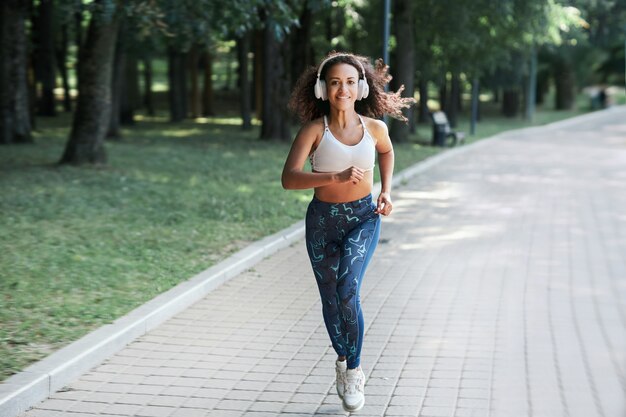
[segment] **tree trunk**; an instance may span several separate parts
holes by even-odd
[[[33,32],[35,11],[35,0],[26,0],[27,4],[24,10],[24,23],[28,22],[28,16],[30,16],[30,23],[31,27],[30,34],[30,43],[28,39],[28,30],[26,30],[27,42],[26,40],[27,49],[26,56],[27,68],[26,73],[28,96],[29,118],[32,130],[36,129],[37,117],[36,119],[38,101],[37,82],[33,53],[33,48],[32,44],[34,36]]]
[[[519,103],[520,99],[518,91],[513,89],[504,89],[502,97],[502,112],[504,116],[509,117],[516,117],[518,113],[519,109]]]
[[[125,25],[122,21],[119,26],[114,55],[111,82],[111,102],[110,121],[107,134],[107,138],[116,139],[121,139],[120,121],[121,105],[121,95],[127,93],[123,89],[126,60],[126,53],[125,36],[124,29]]]
[[[35,44],[34,54],[35,72],[37,82],[40,86],[41,94],[37,106],[39,115],[44,116],[56,116],[54,92],[55,84],[55,59],[54,38],[55,38],[53,21],[54,17],[54,9],[53,0],[41,0],[37,9],[37,15],[34,20]]]
[[[200,108],[200,94],[198,78],[199,74],[198,68],[199,66],[199,58],[198,47],[197,45],[193,45],[188,55],[188,61],[187,61],[190,80],[189,103],[190,113],[191,119],[199,118],[201,113]]]
[[[536,104],[539,105],[543,104],[545,99],[545,95],[548,93],[550,85],[550,75],[548,71],[544,70],[542,71],[538,71],[537,76],[536,95],[535,93],[536,99]]]
[[[532,47],[530,60],[529,67],[529,72],[528,83],[526,93],[526,109],[525,116],[527,120],[533,121],[535,113],[536,98],[537,84],[537,51],[535,46]]]
[[[150,55],[146,54],[143,58],[144,69],[143,73],[144,81],[144,90],[143,103],[149,116],[154,116],[155,114],[153,94],[152,87],[152,61]]]
[[[439,96],[440,110],[446,112],[448,107],[448,102],[447,81],[447,77],[443,74],[439,90]]]
[[[470,129],[470,134],[474,135],[476,131],[476,126],[478,119],[479,90],[479,77],[474,77],[472,81],[471,106]]]
[[[118,33],[119,19],[117,11],[111,15],[99,14],[92,15],[87,32],[85,43],[79,58],[78,83],[79,94],[70,137],[60,163],[68,164],[101,163],[106,163],[106,154],[104,146],[104,139],[110,122],[111,102],[111,86],[112,70],[116,40]],[[100,5],[104,0],[95,0],[96,5]]]
[[[253,72],[254,82],[253,98],[254,108],[257,119],[261,119],[263,113],[264,71],[264,46],[263,39],[264,31],[256,31],[254,38],[254,74]]]
[[[419,83],[419,94],[420,98],[419,103],[419,120],[418,118],[420,124],[429,123],[428,93],[428,82],[425,78],[420,78]]]
[[[74,30],[75,37],[75,41],[77,48],[77,55],[80,56],[80,54],[83,42],[83,32],[82,23],[83,19],[82,4],[82,0],[75,0],[77,4],[78,9],[76,11],[74,15],[74,19],[75,31]]]
[[[252,128],[251,119],[251,88],[248,67],[248,53],[250,49],[250,32],[246,32],[237,40],[238,62],[240,97],[240,109],[242,121],[242,130],[249,130]]]
[[[556,89],[555,100],[555,110],[570,110],[574,108],[575,100],[575,73],[572,64],[564,59],[555,64],[555,85]]]
[[[334,37],[333,24],[333,12],[334,8],[331,7],[328,11],[328,14],[325,22],[326,34],[326,40],[328,45],[331,45]]]
[[[456,99],[457,113],[461,113],[463,110],[463,83],[462,83],[460,78],[457,73],[457,76],[458,88],[456,94]]]
[[[228,54],[222,55],[224,66],[226,70],[226,80],[225,84],[222,88],[222,89],[227,91],[232,90],[232,82],[233,78],[232,61],[230,58],[230,51]]]
[[[0,144],[19,143],[28,143],[32,141],[29,101],[29,92],[27,80],[27,43],[25,29],[26,4],[19,0],[5,0],[0,2],[0,54],[3,58],[0,62]]]
[[[28,114],[32,130],[35,130],[37,121],[36,116],[37,107],[36,105],[37,99],[36,76],[35,78],[34,67],[32,61],[32,55],[26,52],[26,68],[27,66],[26,73],[27,94],[28,102]]]
[[[303,11],[300,16],[299,20],[300,24],[299,27],[294,28],[292,39],[292,48],[293,54],[291,62],[291,78],[292,84],[289,89],[292,90],[295,82],[308,66],[313,65],[313,51],[311,41],[311,31],[313,23],[313,14],[309,4],[309,0],[304,0]]]
[[[83,29],[82,24],[83,20],[82,5],[82,0],[75,0],[77,9],[74,15],[74,22],[75,30],[74,30],[76,50],[76,56],[79,57],[81,56],[83,44]],[[80,60],[78,60],[75,65],[74,71],[77,79],[79,70]]]
[[[415,57],[414,51],[415,47],[415,20],[413,11],[414,5],[414,0],[397,0],[393,2],[394,30],[397,43],[395,55],[396,66],[392,70],[394,86],[394,91],[403,84],[405,88],[402,94],[403,97],[414,97]],[[409,140],[410,128],[409,124],[395,119],[391,119],[390,134],[394,141],[399,142],[406,142]],[[411,123],[413,119],[414,107],[413,106],[403,110],[404,116],[408,118]]]
[[[289,117],[287,113],[287,103],[289,95],[289,85],[288,74],[289,68],[284,64],[289,61],[286,59],[288,39],[279,42],[275,39],[273,31],[267,27],[264,31],[263,44],[263,110],[261,134],[261,139],[271,139],[290,140],[289,125]]]
[[[206,117],[215,115],[214,106],[214,92],[212,79],[213,71],[212,73],[213,65],[213,57],[209,49],[205,48],[201,58],[203,69],[203,74],[204,78],[203,82],[202,101],[202,115]]]
[[[125,55],[124,74],[122,78],[122,83],[121,90],[123,93],[120,97],[120,123],[123,125],[134,125],[134,113],[138,106],[140,94],[138,66],[138,61],[136,55],[131,51],[127,49]]]
[[[181,122],[187,115],[187,92],[185,74],[185,68],[186,54],[180,52],[174,47],[168,47],[168,71],[169,93],[170,118],[171,122]]]
[[[69,39],[68,36],[68,24],[62,24],[60,30],[61,31],[59,44],[56,50],[56,61],[59,72],[61,76],[64,94],[63,99],[63,107],[65,112],[71,112],[72,108],[71,103],[71,99],[67,66],[67,55]]]
[[[458,107],[460,92],[460,79],[458,73],[454,72],[452,73],[449,106],[446,112],[450,126],[454,128],[458,126],[458,121],[459,105]]]

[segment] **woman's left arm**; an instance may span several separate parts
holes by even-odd
[[[392,208],[391,193],[391,185],[394,167],[394,153],[392,143],[389,136],[387,127],[385,123],[379,120],[374,120],[374,128],[372,132],[376,140],[376,150],[378,154],[379,167],[381,180],[381,191],[377,201],[377,207],[376,212],[383,215],[388,216],[391,212]]]

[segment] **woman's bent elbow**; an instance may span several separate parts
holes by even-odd
[[[286,190],[290,190],[294,189],[294,185],[292,181],[284,175],[281,177],[281,181],[282,187]]]

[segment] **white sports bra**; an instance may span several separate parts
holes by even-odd
[[[367,171],[373,170],[375,165],[375,142],[366,127],[362,117],[358,115],[364,130],[363,138],[356,145],[346,145],[334,137],[328,126],[327,117],[324,115],[324,134],[317,148],[310,156],[311,165],[314,171],[321,172],[333,172],[342,171],[352,166],[355,166]]]

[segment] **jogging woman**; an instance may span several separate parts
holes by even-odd
[[[377,119],[386,114],[407,121],[400,111],[413,103],[414,99],[401,97],[399,92],[385,92],[384,87],[391,78],[387,72],[387,67],[379,60],[374,68],[367,58],[349,53],[331,53],[319,65],[304,72],[297,83],[290,101],[290,108],[297,113],[303,124],[293,143],[285,163],[281,182],[285,189],[314,189],[314,195],[306,214],[306,247],[321,297],[323,318],[333,347],[338,356],[336,363],[336,386],[345,411],[356,411],[363,408],[365,376],[359,363],[364,332],[364,321],[360,303],[360,289],[364,274],[378,241],[380,230],[380,215],[387,216],[392,212],[391,183],[394,165],[393,147],[385,123]],[[376,199],[371,196],[377,155],[382,187]],[[312,169],[309,173],[303,168],[308,158]]]

